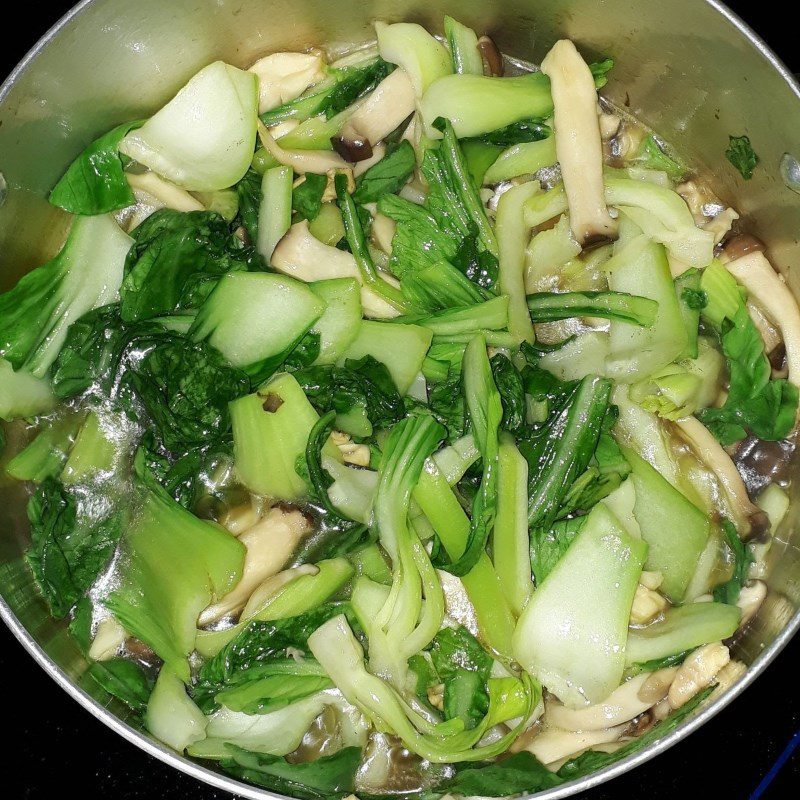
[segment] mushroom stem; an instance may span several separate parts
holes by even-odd
[[[562,39],[551,48],[540,68],[550,79],[553,103],[556,148],[569,207],[572,232],[582,246],[598,240],[616,237],[616,223],[609,215],[604,196],[602,143],[597,112],[597,96],[591,72],[571,41]]]
[[[277,143],[265,125],[259,119],[258,124],[258,135],[262,145],[274,159],[284,166],[290,167],[299,174],[311,173],[324,174],[333,169],[347,169],[350,165],[339,155],[331,151],[318,150],[294,151],[284,149]]]
[[[760,513],[759,509],[751,502],[744,482],[731,458],[717,440],[699,420],[691,416],[676,421],[675,425],[698,459],[715,474],[723,491],[737,528],[742,533],[747,534],[752,527],[751,516]]]

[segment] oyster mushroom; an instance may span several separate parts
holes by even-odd
[[[577,241],[583,245],[616,236],[616,224],[609,214],[604,195],[602,142],[597,112],[597,96],[592,73],[570,40],[560,40],[553,47],[542,62],[541,69],[550,78],[553,103],[556,148],[569,207],[572,231]]]
[[[351,253],[327,245],[315,238],[310,232],[307,219],[291,226],[286,235],[280,240],[272,254],[271,265],[274,269],[303,281],[313,281],[331,278],[349,277],[354,278],[363,283],[361,273]],[[369,288],[362,285],[361,292],[362,309],[365,316],[373,318],[387,318],[396,317],[399,312]],[[388,282],[392,282],[388,276],[383,277]]]
[[[299,97],[305,90],[325,77],[324,61],[320,53],[278,52],[257,60],[248,70],[259,77],[259,113],[261,114]]]

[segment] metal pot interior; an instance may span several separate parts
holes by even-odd
[[[617,63],[603,95],[655,130],[704,175],[720,197],[742,213],[744,227],[768,243],[770,260],[785,273],[796,294],[800,293],[800,198],[781,182],[778,162],[787,150],[800,157],[800,89],[764,45],[723,7],[703,0],[671,0],[662,4],[638,0],[538,0],[508,0],[423,3],[407,0],[334,3],[306,0],[87,0],[47,35],[0,91],[0,165],[8,190],[0,202],[0,289],[7,290],[20,276],[57,252],[69,219],[45,199],[67,164],[90,140],[119,122],[144,116],[155,110],[200,67],[218,58],[244,68],[261,55],[281,49],[297,50],[330,42],[346,44],[370,39],[372,19],[419,21],[437,32],[446,12],[477,29],[488,31],[507,55],[537,63],[557,37],[573,37],[586,56],[612,56]],[[24,489],[0,478],[0,592],[8,607],[0,610],[49,672],[97,715],[105,713],[73,688],[86,665],[61,624],[51,620],[22,559],[27,537]],[[800,553],[796,534],[800,483],[796,486],[791,509],[771,551],[770,592],[763,609],[735,645],[734,656],[754,665],[750,678],[770,661],[800,623]],[[202,779],[252,797],[270,796],[180,759],[106,714],[105,721],[146,749]],[[723,157],[729,134],[748,134],[762,162],[751,181],[745,183]],[[553,797],[568,796],[631,766],[624,761],[603,774],[547,794]],[[120,721],[127,719],[124,707],[114,703],[109,708]],[[651,756],[647,751],[633,758],[637,762]]]

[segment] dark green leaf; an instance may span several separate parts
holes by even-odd
[[[401,189],[405,184],[416,166],[416,158],[413,147],[408,141],[403,140],[396,149],[392,150],[357,179],[353,200],[359,204],[376,202],[383,196],[387,194],[393,194]]]
[[[130,385],[155,425],[161,440],[168,450],[181,452],[193,447],[199,447],[220,439],[226,435],[230,427],[228,403],[250,392],[250,380],[243,372],[231,366],[215,348],[203,342],[195,343],[175,335],[164,334],[139,362],[129,366],[124,378]]]
[[[455,776],[438,787],[437,791],[467,797],[505,797],[538,792],[559,785],[562,781],[557,775],[549,770],[530,753],[523,751],[495,763],[466,763],[458,765]]]
[[[462,626],[456,629],[444,628],[433,640],[430,647],[431,660],[440,680],[444,685],[443,707],[445,719],[461,719],[466,729],[473,729],[487,713],[489,705],[487,682],[491,672],[493,659],[481,646],[472,634]]]
[[[357,747],[346,747],[333,754],[310,762],[290,763],[284,757],[253,753],[228,744],[232,759],[221,762],[222,768],[230,774],[283,795],[309,800],[333,800],[351,794],[355,787],[355,773],[361,761],[361,750]]]
[[[115,549],[120,533],[119,516],[95,518],[84,512],[75,496],[68,492],[54,478],[48,478],[39,487],[28,503],[28,513],[31,529],[31,545],[26,555],[36,580],[55,618],[65,616],[91,586],[108,563]]]
[[[239,222],[246,231],[251,244],[256,244],[258,237],[258,224],[261,195],[262,176],[258,172],[251,168],[235,187],[239,200]]]
[[[549,527],[531,527],[530,532],[530,552],[532,569],[537,587],[541,584],[567,550],[581,529],[586,517],[577,517],[555,522]]]
[[[322,198],[327,185],[327,175],[307,173],[304,180],[292,190],[292,209],[301,219],[314,220],[318,215],[322,205]]]
[[[611,381],[593,376],[587,376],[579,384],[562,388],[563,394],[552,399],[552,410],[546,422],[535,427],[517,443],[529,466],[529,525],[548,529],[558,516],[565,497],[576,479],[587,469],[595,452],[609,405]]]
[[[200,708],[207,711],[215,707],[214,698],[218,693],[234,682],[251,679],[254,673],[244,674],[256,667],[285,657],[287,646],[306,651],[308,637],[325,622],[345,610],[341,604],[328,603],[299,616],[273,621],[256,621],[249,624],[215,656],[201,667],[193,692],[195,700]]]
[[[759,160],[758,156],[753,149],[748,136],[744,135],[742,136],[729,136],[729,145],[725,152],[726,157],[740,173],[745,180],[751,179],[754,170]]]
[[[90,144],[72,163],[50,194],[49,201],[71,213],[90,216],[107,213],[133,204],[136,200],[124,174],[118,147],[121,140],[129,131],[142,125],[144,121],[135,121],[119,125]]]
[[[327,97],[323,109],[327,119],[331,118],[348,107],[356,100],[371,91],[394,70],[395,66],[386,62],[379,57],[374,62],[362,67],[357,66],[343,68],[338,81]]]
[[[525,424],[526,414],[526,408],[525,391],[521,375],[509,358],[502,353],[498,353],[492,357],[490,362],[495,383],[500,394],[503,407],[502,428],[512,433],[519,433]]]
[[[595,87],[598,89],[602,88],[608,81],[608,74],[614,66],[614,60],[611,58],[607,58],[599,62],[595,62],[589,65],[589,67],[595,82]]]
[[[653,672],[668,667],[680,665],[692,651],[688,650],[661,658],[633,664],[627,671],[628,675],[633,676],[647,672]]]
[[[405,417],[405,406],[386,366],[369,355],[357,360],[348,359],[343,366],[323,365],[297,370],[294,375],[314,407],[321,413],[331,410],[344,414],[355,407],[364,407],[368,417],[375,428],[386,428]]]
[[[141,714],[145,712],[152,689],[152,683],[141,666],[127,659],[119,658],[113,658],[109,660],[92,664],[86,672],[84,680],[93,681],[109,694],[117,698],[137,713]]]
[[[681,293],[681,297],[687,306],[694,310],[701,310],[705,308],[708,303],[708,297],[706,292],[702,290],[685,287]]]
[[[512,123],[505,127],[488,133],[478,137],[478,141],[506,148],[519,143],[539,141],[548,138],[552,132],[542,119],[528,119]]]
[[[124,280],[120,291],[122,320],[129,322],[170,314],[177,310],[198,308],[210,293],[222,275],[230,271],[260,269],[261,261],[252,250],[242,247],[241,243],[230,231],[228,223],[215,212],[197,211],[184,213],[162,208],[142,222],[133,232],[134,243],[126,259]]]
[[[714,601],[736,606],[742,587],[747,583],[750,565],[753,559],[745,544],[739,536],[735,526],[728,519],[723,519],[721,525],[725,540],[733,558],[733,569],[731,578],[713,589]]]

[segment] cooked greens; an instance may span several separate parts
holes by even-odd
[[[377,44],[329,60],[325,51],[270,54],[246,72],[220,62],[207,66],[150,119],[122,124],[88,144],[51,192],[50,201],[75,216],[62,250],[0,297],[0,436],[6,477],[30,484],[28,566],[52,617],[63,619],[90,665],[81,681],[91,695],[123,704],[156,739],[245,782],[303,800],[358,797],[504,797],[550,789],[606,766],[663,737],[742,669],[726,647],[760,586],[775,503],[754,506],[728,452],[743,439],[782,441],[796,428],[798,393],[792,349],[800,333],[763,303],[776,284],[742,262],[715,260],[736,212],[702,217],[721,205],[667,144],[597,97],[614,62],[586,63],[570,41],[559,42],[538,71],[502,77],[503,60],[491,39],[447,16],[444,43],[416,23],[376,23]],[[747,137],[732,137],[727,157],[747,179],[758,162]]]

